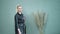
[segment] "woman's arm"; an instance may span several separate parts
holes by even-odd
[[[15,15],[15,25],[17,28],[19,34],[21,34],[21,32],[18,25],[18,17],[19,16]]]
[[[15,25],[17,28],[18,29],[19,28],[18,23],[18,17],[19,16],[15,15]]]

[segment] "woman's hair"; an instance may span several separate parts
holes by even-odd
[[[21,7],[22,7],[19,3],[16,8]]]

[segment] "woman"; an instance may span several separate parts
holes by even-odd
[[[26,30],[25,23],[25,18],[22,12],[22,6],[21,5],[17,5],[17,12],[14,18],[15,20],[15,34],[26,34]]]

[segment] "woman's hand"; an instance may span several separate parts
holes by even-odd
[[[18,33],[21,34],[21,32],[19,28],[18,29]]]

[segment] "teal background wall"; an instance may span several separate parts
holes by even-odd
[[[21,4],[23,7],[23,12],[26,17],[26,24],[27,34],[39,34],[39,31],[37,27],[33,18],[32,12],[34,12],[38,10],[39,9],[40,10],[44,10],[42,11],[48,13],[48,18],[47,23],[45,29],[45,34],[60,34],[60,0],[0,0],[0,34],[15,34],[14,29],[14,16],[16,13],[16,6],[17,4]]]

